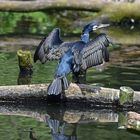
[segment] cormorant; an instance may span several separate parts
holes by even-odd
[[[70,72],[77,72],[81,69],[85,70],[93,66],[96,66],[101,64],[104,62],[108,62],[109,60],[109,54],[107,49],[108,45],[109,47],[110,41],[106,35],[107,34],[99,34],[95,39],[90,41],[87,43],[86,43],[82,41],[75,42],[75,43],[72,48],[69,48],[60,59],[59,63],[56,70],[55,77],[53,81],[48,88],[48,95],[57,95],[61,93],[68,88],[69,84],[66,77]]]
[[[61,94],[63,90],[67,89],[69,85],[66,77],[68,73],[72,72],[74,73],[78,73],[81,69],[85,70],[89,68],[90,67],[102,64],[105,60],[105,62],[109,61],[109,54],[107,50],[107,48],[109,45],[110,41],[106,35],[104,34],[100,34],[93,40],[89,41],[89,34],[92,30],[96,30],[100,28],[108,26],[108,24],[101,24],[101,23],[97,21],[93,21],[85,26],[83,30],[83,34],[81,36],[81,41],[69,42],[63,42],[60,38],[60,29],[56,28],[51,32],[49,36],[44,38],[39,45],[36,50],[34,57],[34,61],[35,63],[38,59],[39,60],[44,64],[47,60],[56,59],[60,58],[59,63],[56,70],[55,77],[55,78],[48,88],[48,95],[52,95],[52,94],[56,95]]]

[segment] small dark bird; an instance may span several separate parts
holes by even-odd
[[[43,39],[37,48],[34,57],[34,61],[35,63],[38,59],[39,60],[44,64],[47,60],[56,59],[60,58],[59,63],[56,70],[55,77],[55,78],[48,88],[48,95],[53,95],[51,94],[57,95],[61,93],[66,89],[68,88],[69,84],[66,77],[68,73],[72,72],[74,73],[78,73],[81,69],[85,70],[93,66],[101,65],[104,61],[107,62],[109,61],[109,54],[107,48],[111,42],[110,41],[106,34],[99,34],[95,39],[90,41],[89,38],[89,33],[103,27],[110,26],[107,24],[101,24],[101,23],[97,21],[93,21],[85,26],[83,29],[83,33],[81,36],[81,41],[69,42],[63,42],[60,38],[60,29],[57,28],[52,31],[49,35],[49,36]]]

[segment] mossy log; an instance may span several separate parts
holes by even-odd
[[[109,1],[103,0],[105,1],[93,0],[87,0],[89,1],[81,0],[72,1],[70,0],[54,0],[51,1],[49,0],[24,1],[15,1],[17,0],[7,1],[1,0],[0,3],[0,11],[11,11],[22,12],[20,11],[26,12],[43,10],[58,9],[63,10],[61,9],[72,10],[80,10],[93,11],[97,12],[101,11],[104,13],[108,11],[108,13],[112,13],[113,11],[113,16],[116,10],[117,12],[116,14],[119,16],[124,15],[130,15],[130,16],[134,15],[138,17],[140,17],[140,12],[139,10],[140,4],[137,0],[137,2],[125,2],[127,1],[121,2],[115,2]],[[123,15],[122,13],[123,11]],[[124,16],[126,17],[128,16]],[[118,14],[119,13],[121,14]]]
[[[67,9],[84,10],[88,10],[97,11],[101,10],[101,7],[103,7],[104,3],[101,2],[96,0],[91,0],[87,1],[81,0],[83,1],[79,0],[74,1],[68,0],[54,0],[52,1],[48,0],[50,1],[45,0],[27,1],[18,1],[14,0],[16,1],[0,1],[0,11],[27,11],[25,12],[34,11],[42,10],[59,9]]]
[[[98,87],[100,88],[91,85],[79,84],[79,85],[72,83],[71,83],[68,89],[68,90],[65,91],[65,98],[64,98],[60,101],[64,101],[68,104],[73,105],[78,104],[83,105],[89,107],[97,106],[105,107],[120,106],[119,103],[120,90],[118,89],[114,89],[110,88]],[[36,84],[32,85],[26,85],[6,86],[0,86],[0,101],[27,101],[28,102],[33,101],[31,102],[38,100],[48,102],[51,100],[55,99],[55,97],[54,96],[50,98],[51,97],[47,96],[47,92],[48,84]],[[138,91],[134,91],[133,99],[133,103],[134,107],[136,105],[137,107],[140,103],[140,92]],[[130,106],[130,102],[126,100],[124,104],[121,104],[122,107],[129,104]]]

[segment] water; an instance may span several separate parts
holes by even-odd
[[[52,140],[55,136],[56,140],[61,140],[65,139],[76,140],[76,139],[81,140],[103,140],[107,139],[114,140],[122,139],[127,140],[131,140],[133,139],[138,140],[140,135],[130,132],[125,129],[118,129],[122,124],[123,116],[125,116],[126,112],[122,112],[120,113],[115,111],[102,109],[98,110],[94,109],[91,110],[87,109],[78,109],[66,108],[63,106],[58,105],[54,106],[48,105],[42,105],[38,106],[34,104],[33,107],[30,103],[30,105],[14,105],[16,106],[8,105],[1,105],[0,114],[4,114],[0,116],[0,140],[6,139],[13,140],[17,139],[32,140],[31,136],[40,140],[46,140]]]
[[[51,140],[55,137],[63,139],[84,140],[116,140],[121,139],[126,140],[139,139],[140,135],[131,132],[125,129],[118,129],[123,119],[122,116],[125,116],[127,112],[117,112],[119,111],[100,109],[101,110],[91,109],[93,110],[86,109],[65,107],[58,104],[55,106],[39,103],[27,105],[8,105],[0,102],[0,140],[33,140],[33,138],[39,140]],[[0,38],[0,85],[16,85],[19,75],[18,60],[16,54],[17,50],[22,49],[30,50],[33,56],[36,47],[43,36],[41,34],[45,34],[51,30],[58,22],[53,17],[53,21],[46,13],[34,13],[33,16],[32,23],[30,20],[31,15],[21,14],[12,13],[12,14],[5,13],[0,22],[2,26],[0,30],[1,35]],[[95,68],[90,68],[87,73],[87,84],[95,84],[107,87],[118,88],[125,85],[131,87],[135,90],[140,90],[140,39],[139,41],[140,35],[139,29],[131,28],[131,30],[127,28],[112,27],[102,31],[113,37],[111,38],[115,44],[115,47],[109,47],[110,55],[110,62],[101,67]],[[53,79],[54,74],[57,61],[53,61],[43,65],[39,63],[33,64],[33,69],[34,71],[31,79],[31,83],[50,83]],[[80,33],[78,28],[75,30],[67,29],[69,21],[67,24],[62,26],[62,30],[68,31],[67,38],[62,34],[64,40],[79,40]],[[69,32],[76,33],[76,37],[70,35]],[[59,131],[55,130],[53,124],[55,123]],[[13,32],[19,35],[13,36]],[[75,16],[79,17],[79,13]],[[71,76],[69,76],[69,80],[71,80]],[[36,33],[39,33],[37,36]]]

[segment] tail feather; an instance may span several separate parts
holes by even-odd
[[[66,77],[65,77],[62,79],[63,83],[63,88],[66,90],[68,88],[69,84]]]
[[[66,77],[60,77],[62,78],[59,77],[55,79],[54,79],[52,83],[49,85],[47,93],[49,94],[47,95],[58,95],[62,93],[64,89],[65,91],[67,89],[69,85]]]

